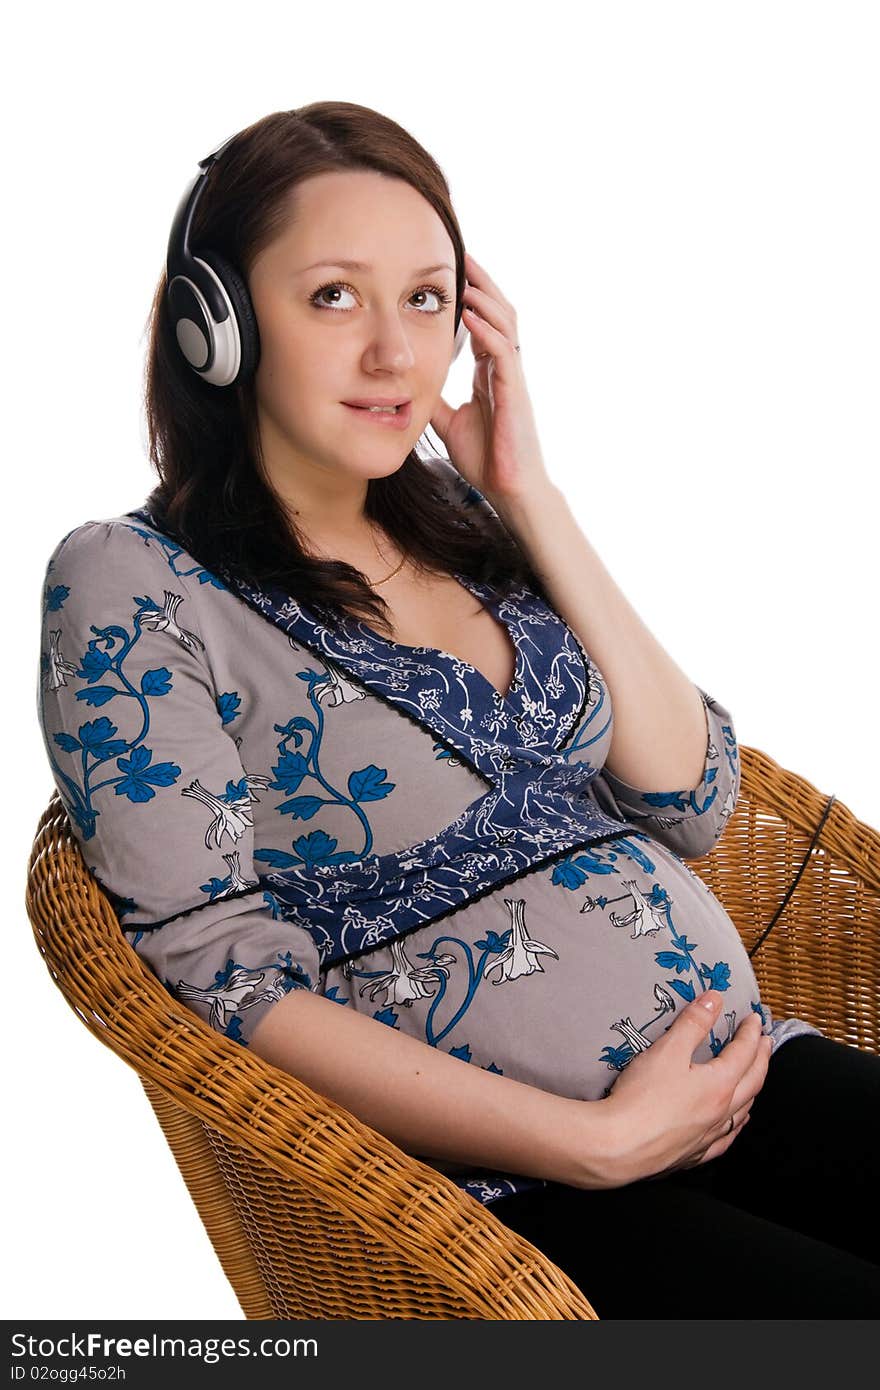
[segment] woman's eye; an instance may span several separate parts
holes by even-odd
[[[440,288],[431,286],[424,286],[413,293],[417,295],[424,295],[433,296],[438,302],[440,307],[429,312],[440,312],[450,301],[451,297]]]
[[[321,301],[322,297],[332,291],[352,294],[354,292],[348,287],[336,282],[331,282],[319,288],[310,298],[310,302],[316,304],[322,308],[330,308],[335,306]]]
[[[319,308],[345,312],[349,311],[350,305],[340,304],[338,298],[339,294],[355,294],[353,288],[341,282],[330,282],[317,289],[310,297],[310,303],[314,304]],[[451,297],[441,289],[435,286],[424,286],[413,292],[412,298],[419,296],[433,296],[438,302],[439,307],[425,310],[419,309],[422,313],[440,313],[451,301]],[[336,297],[336,303],[330,302],[323,297],[332,295]]]

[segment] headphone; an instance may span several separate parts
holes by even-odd
[[[260,358],[260,341],[256,316],[244,277],[225,259],[210,249],[200,249],[196,256],[190,245],[190,233],[196,208],[210,170],[236,136],[232,136],[198,162],[200,171],[188,185],[176,210],[170,231],[166,260],[166,305],[179,349],[194,373],[214,386],[225,387],[247,383],[255,371]],[[457,357],[469,335],[458,308],[453,358]]]

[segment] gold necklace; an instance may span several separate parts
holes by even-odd
[[[374,581],[372,587],[376,587],[387,582],[391,578],[400,571],[409,556],[405,552],[398,565],[383,579],[378,581]]]
[[[400,571],[408,558],[408,553],[404,551],[402,558],[396,567],[387,575],[381,580],[373,582],[372,587],[375,588],[387,582]],[[377,553],[381,554],[377,546]]]

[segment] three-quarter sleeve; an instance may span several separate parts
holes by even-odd
[[[224,726],[222,703],[214,686],[195,595],[158,546],[132,527],[117,519],[82,523],[59,543],[48,562],[42,599],[38,716],[52,774],[87,866],[113,904],[126,938],[174,997],[224,1034],[247,1046],[259,1018],[292,988],[318,988],[318,950],[309,932],[284,918],[274,896],[262,888],[254,866],[253,803],[266,793],[272,778],[242,764],[237,745]]]
[[[665,791],[649,791],[629,786],[604,767],[591,783],[597,803],[608,813],[632,822],[681,858],[698,858],[709,853],[719,840],[737,802],[741,776],[739,749],[732,717],[727,709],[698,686],[706,714],[707,742],[703,769],[699,783],[695,787]]]

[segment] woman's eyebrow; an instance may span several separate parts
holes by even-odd
[[[296,273],[303,273],[320,267],[339,268],[348,270],[369,272],[372,268],[367,264],[362,262],[342,259],[313,263]],[[454,273],[454,268],[448,264],[443,263],[411,272],[416,276],[428,275],[441,270],[448,270]]]

